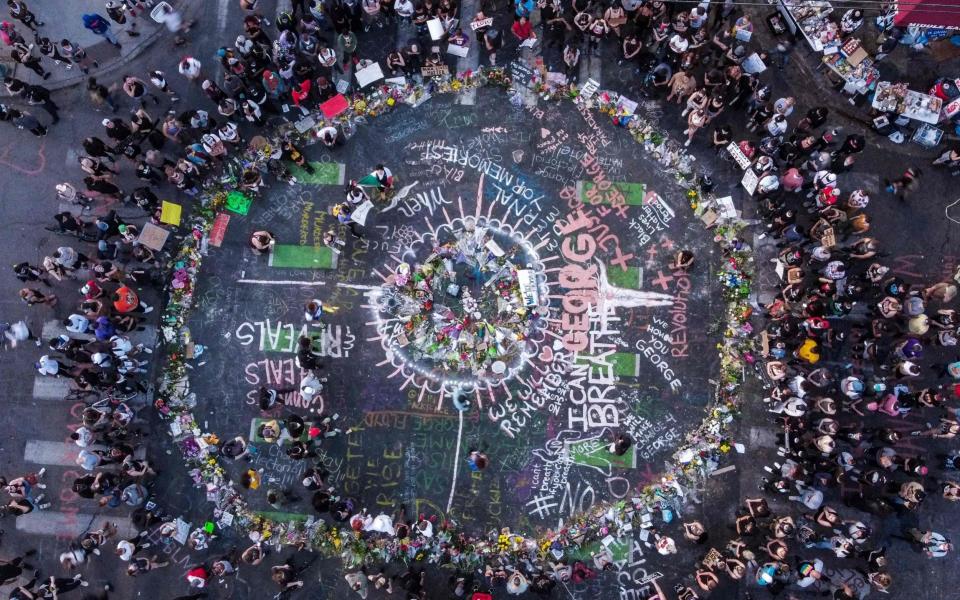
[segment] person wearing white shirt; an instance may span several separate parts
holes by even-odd
[[[415,11],[415,8],[413,4],[410,0],[396,0],[394,7],[396,13],[403,21],[409,22]]]
[[[90,327],[90,321],[82,315],[74,313],[64,320],[63,324],[66,328],[68,332],[82,334],[87,333]]]
[[[82,448],[86,448],[95,442],[95,437],[92,431],[82,426],[77,429],[77,430],[70,434],[70,438],[76,443],[76,445]]]

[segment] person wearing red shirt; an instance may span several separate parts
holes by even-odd
[[[534,36],[532,26],[526,16],[519,16],[515,21],[511,28],[513,34],[521,43],[526,40]]]

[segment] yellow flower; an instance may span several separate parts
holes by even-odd
[[[393,106],[395,105],[395,99],[391,97],[387,99],[387,105],[392,107]]]

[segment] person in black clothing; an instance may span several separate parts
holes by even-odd
[[[37,85],[27,85],[24,90],[19,93],[30,106],[41,106],[52,118],[52,123],[56,123],[60,120],[58,114],[59,107],[52,100],[50,96],[50,92],[47,88]]]
[[[52,75],[43,69],[39,58],[31,54],[30,48],[22,43],[15,43],[10,55],[13,60],[21,64],[35,73],[44,79],[47,79]]]
[[[9,13],[13,19],[18,20],[30,29],[36,32],[38,28],[44,26],[44,22],[37,20],[36,16],[29,10],[25,3],[20,0],[8,0]]]
[[[117,142],[123,142],[129,138],[132,134],[132,131],[123,119],[119,118],[114,118],[112,119],[103,119],[102,124],[105,128],[106,134],[109,138]]]
[[[105,158],[113,162],[119,153],[118,151],[104,143],[100,138],[91,136],[83,139],[82,146],[87,154],[95,158],[101,159]]]
[[[44,271],[39,268],[29,264],[28,262],[23,262],[13,266],[14,273],[19,281],[26,282],[40,281],[50,287],[50,282],[46,279]]]

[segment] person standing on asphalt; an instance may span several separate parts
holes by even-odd
[[[41,67],[41,59],[32,52],[34,46],[25,44],[24,42],[15,42],[11,51],[11,58],[25,67],[31,70],[43,79],[47,79],[52,75]]]
[[[56,124],[60,119],[58,114],[59,106],[52,101],[49,89],[39,85],[24,85],[23,89],[19,91],[22,98],[31,106],[41,106],[52,118],[52,124]]]
[[[148,91],[146,83],[139,78],[129,75],[124,75],[122,87],[128,96],[139,102],[141,108],[146,108],[145,98],[148,97],[152,98],[155,104],[159,105],[159,98],[154,94]]]
[[[19,0],[8,0],[9,13],[12,18],[19,21],[32,30],[36,32],[38,28],[46,23],[37,20],[35,15],[31,12],[23,1]]]
[[[96,13],[86,13],[82,17],[84,27],[92,32],[105,38],[111,44],[121,51],[122,46],[113,32],[110,23],[102,16]]]
[[[12,123],[19,129],[26,129],[38,137],[46,136],[48,131],[31,113],[24,111],[17,111],[12,119]]]
[[[111,109],[114,114],[120,109],[113,97],[111,90],[101,84],[94,78],[90,77],[87,82],[87,86],[88,93],[92,101],[98,108],[106,103]]]

